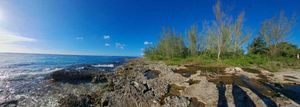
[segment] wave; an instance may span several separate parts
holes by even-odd
[[[0,79],[3,80],[7,80],[11,81],[18,80],[36,79],[42,79],[46,76],[43,75],[47,75],[53,72],[58,70],[62,70],[64,68],[56,68],[52,69],[50,68],[46,68],[38,72],[13,72],[15,73],[7,72],[3,72],[1,76],[0,74]]]
[[[114,66],[114,64],[99,64],[95,65],[91,65],[94,67],[98,67],[109,68],[113,68]]]

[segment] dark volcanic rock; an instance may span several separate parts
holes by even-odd
[[[0,103],[0,107],[17,107],[18,103],[18,100],[10,100],[2,103]]]
[[[71,95],[66,96],[68,97],[63,98],[59,101],[60,107],[85,107],[100,106],[101,104],[101,97],[97,94],[87,94],[81,95],[77,97],[77,96],[71,94]]]
[[[161,72],[157,70],[147,70],[146,72],[145,70],[144,76],[148,79],[153,79],[157,77],[158,77]]]
[[[75,83],[88,82],[98,83],[99,82],[107,82],[107,78],[111,75],[108,73],[103,73],[98,71],[88,70],[83,70],[67,69],[63,69],[61,70],[55,71],[50,75],[53,80],[61,82]]]

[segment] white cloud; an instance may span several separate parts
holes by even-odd
[[[22,36],[21,36],[17,34],[6,32],[0,32],[0,44],[9,44],[21,42],[33,42],[37,41],[35,39]]]
[[[23,45],[19,44],[22,43],[29,43],[36,42],[37,40],[32,38],[26,37],[16,33],[13,33],[4,31],[0,31],[0,52],[32,52],[39,51],[38,49],[30,47]]]
[[[116,48],[125,49],[123,48],[127,45],[119,43],[115,43]]]
[[[83,37],[77,37],[74,39],[79,40],[83,40],[85,38]]]
[[[145,40],[144,45],[152,45],[154,43],[147,41],[146,42]]]
[[[3,5],[0,5],[0,22],[2,23],[7,21],[7,19],[6,21],[7,17],[8,13],[7,15],[4,9]],[[0,4],[1,4],[1,3],[0,2]]]
[[[106,39],[110,39],[110,36],[108,35],[104,35],[103,38]]]
[[[105,46],[109,47],[111,45],[109,43],[105,43]]]

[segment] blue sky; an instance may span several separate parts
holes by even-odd
[[[162,27],[171,27],[175,29],[179,32],[185,33],[187,28],[194,24],[201,26],[203,21],[209,21],[214,19],[212,10],[212,6],[216,3],[216,0],[0,0],[0,52],[14,52],[37,53],[70,54],[99,55],[112,55],[135,56],[141,55],[143,49],[148,44],[153,44],[159,39],[159,35]],[[222,5],[226,11],[231,13],[234,17],[241,11],[246,11],[245,23],[252,31],[256,32],[259,28],[260,23],[265,19],[277,14],[283,9],[287,15],[297,14],[295,15],[300,16],[300,0],[222,0]],[[300,46],[300,27],[299,18],[288,40]]]

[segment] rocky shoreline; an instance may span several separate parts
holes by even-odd
[[[299,106],[300,84],[300,71],[291,71],[272,73],[265,70],[259,69],[232,67],[204,67],[197,65],[169,66],[161,62],[153,62],[139,58],[132,60],[125,64],[116,68],[114,72],[98,72],[92,69],[64,69],[55,71],[50,74],[50,79],[43,83],[42,87],[38,87],[43,91],[35,91],[34,94],[42,94],[32,99],[36,99],[35,103],[27,98],[23,98],[15,100],[11,100],[1,103],[0,106],[37,106],[84,107],[103,107],[107,106],[112,107],[217,107],[254,107],[252,106],[263,107],[285,106],[295,107]]]
[[[135,59],[123,65],[116,70],[114,75],[110,76],[107,83],[102,89],[97,92],[93,92],[76,96],[71,95],[61,99],[60,101],[60,105],[66,107],[75,106],[95,106],[124,107],[205,107],[213,107],[217,106],[224,107],[228,106],[233,107],[245,106],[249,107],[256,106],[260,107],[289,106],[299,106],[299,102],[297,103],[298,98],[289,98],[284,96],[284,92],[281,92],[284,88],[276,90],[278,88],[275,84],[283,84],[295,86],[299,86],[299,82],[285,80],[285,79],[279,81],[280,75],[276,73],[271,73],[265,70],[252,70],[252,72],[248,72],[243,69],[238,67],[210,69],[206,68],[205,69],[201,68],[195,69],[195,67],[185,66],[177,67],[179,66],[168,66],[162,63],[156,62],[146,61],[142,59]],[[292,76],[295,80],[299,80],[297,76]],[[299,95],[299,89],[298,92],[290,92]],[[249,71],[251,69],[244,69]],[[277,88],[274,90],[271,88]]]

